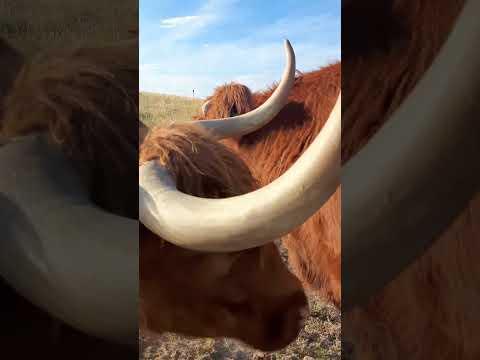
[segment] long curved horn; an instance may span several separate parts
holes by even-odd
[[[480,122],[478,118],[480,111],[479,99],[480,91],[480,23],[477,18],[480,11],[480,2],[471,0],[466,2],[456,25],[438,56],[419,84],[392,117],[362,150],[344,166],[342,173],[342,272],[348,274],[342,282],[343,303],[341,308],[346,310],[365,301],[397,275],[424,251],[465,207],[479,188],[480,180]]]
[[[289,41],[285,40],[284,44],[286,56],[286,66],[281,80],[274,92],[266,102],[256,109],[244,114],[229,118],[199,121],[194,123],[212,132],[213,135],[219,139],[224,138],[241,136],[255,131],[264,126],[269,122],[280,112],[287,102],[290,91],[294,84],[296,67],[295,62],[295,55],[292,47]]]
[[[67,159],[42,136],[36,135],[16,139],[0,149],[0,161],[2,172],[0,179],[0,225],[2,232],[0,243],[0,275],[18,292],[34,304],[80,331],[116,342],[136,345],[138,340],[138,245],[139,227],[138,221],[114,216],[92,205],[87,192]]]
[[[175,182],[168,173],[154,161],[142,165],[139,170],[139,213],[140,221],[153,232],[171,243],[194,250],[220,252],[236,251],[262,245],[287,233],[304,222],[320,208],[336,190],[339,184],[341,133],[341,96],[340,94],[327,122],[315,140],[294,165],[279,178],[270,184],[256,191],[243,195],[225,199],[203,199],[183,194],[176,189]]]

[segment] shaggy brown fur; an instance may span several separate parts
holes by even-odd
[[[244,85],[233,82],[216,88],[213,95],[207,99],[211,101],[206,116],[209,117],[209,114],[215,114],[217,118],[231,117],[248,112],[253,108],[253,101],[250,89]],[[228,108],[225,104],[229,104]]]
[[[262,247],[230,254],[200,253],[182,249],[161,240],[141,225],[140,234],[140,286],[142,327],[146,330],[155,332],[174,331],[197,336],[226,336],[240,339],[253,346],[265,350],[273,350],[285,346],[296,337],[300,328],[300,310],[307,304],[301,285],[283,264],[278,251],[273,243]],[[179,191],[205,198],[225,198],[253,191],[258,186],[247,166],[230,150],[193,125],[176,125],[171,127],[153,129],[145,139],[140,150],[140,164],[150,160],[157,161],[174,175]]]
[[[204,198],[223,198],[250,192],[257,187],[256,183],[246,165],[221,144],[216,142],[205,133],[193,126],[180,124],[167,128],[158,128],[148,134],[140,148],[140,163],[155,159],[172,173],[176,175],[177,187],[182,191]]]
[[[280,176],[296,161],[312,142],[324,124],[334,105],[340,89],[341,73],[340,63],[336,63],[318,70],[297,76],[287,104],[272,122],[263,128],[240,139],[229,139],[224,142],[238,151],[240,155],[248,164],[262,185],[266,185]],[[340,247],[340,188],[334,195],[311,219],[284,238],[284,244],[289,252],[289,259],[294,271],[306,286],[322,295],[339,306],[341,289],[340,282],[341,274]],[[224,92],[234,92],[231,86],[227,88],[218,88],[212,97],[212,105],[207,114],[209,119],[219,117],[232,107],[232,103],[213,103],[217,100],[221,101],[231,99]],[[265,92],[253,94],[253,108],[258,107],[268,99],[274,90],[273,88]],[[245,97],[244,102],[250,103]]]
[[[10,95],[5,102],[4,125],[2,131],[4,137],[8,138],[40,131],[47,131],[52,141],[71,157],[88,183],[94,202],[109,211],[133,218],[138,218],[136,181],[138,177],[138,170],[135,165],[138,158],[138,57],[135,47],[135,42],[110,47],[95,49],[77,49],[47,52],[38,56],[25,66],[19,74]]]
[[[480,359],[480,347],[477,340],[478,328],[480,321],[480,267],[478,261],[480,250],[479,234],[480,198],[477,194],[449,228],[438,238],[428,251],[380,292],[365,306],[354,310],[343,317],[342,332],[355,346],[355,356],[361,359]],[[346,161],[362,147],[376,131],[400,105],[430,65],[447,37],[463,4],[464,0],[432,0],[412,1],[397,0],[389,2],[391,7],[375,15],[385,19],[386,24],[398,23],[402,25],[397,35],[389,37],[389,47],[372,46],[343,59],[344,72],[349,80],[343,91],[343,131],[342,135],[343,161]],[[350,18],[356,18],[355,8],[345,8],[344,13]],[[385,33],[381,29],[376,34]]]

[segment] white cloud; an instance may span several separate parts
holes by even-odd
[[[190,39],[191,37],[198,36],[211,26],[227,20],[231,12],[232,6],[240,0],[208,0],[192,14],[164,19],[156,22],[151,20],[145,21],[141,21],[140,42],[141,44],[140,55],[145,54],[149,56],[153,56],[157,48],[176,47],[179,41],[185,41]],[[155,38],[151,37],[155,34]]]
[[[199,16],[184,16],[182,17],[176,17],[165,19],[160,22],[160,27],[163,28],[173,28],[190,23],[192,23],[202,18]]]

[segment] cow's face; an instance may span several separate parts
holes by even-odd
[[[250,89],[244,85],[232,82],[216,88],[213,94],[207,100],[202,107],[200,116],[196,117],[197,120],[206,119],[212,119],[232,117],[249,112],[253,109],[253,98]]]
[[[275,245],[271,244],[245,251],[227,254],[203,253],[185,250],[162,241],[142,226],[140,249],[140,280],[142,308],[144,325],[148,330],[159,332],[172,331],[194,336],[211,337],[231,337],[239,339],[256,348],[264,350],[274,350],[284,347],[296,338],[301,328],[303,316],[307,309],[306,298],[300,283],[286,268]]]
[[[247,86],[234,82],[217,87],[212,95],[207,98],[203,104],[201,109],[199,115],[193,117],[193,120],[205,120],[232,117],[246,113],[254,109],[254,100],[251,91]],[[224,144],[228,146],[232,149],[238,150],[238,143],[241,138],[235,137],[219,140]]]
[[[140,240],[140,287],[142,310],[141,317],[146,328],[156,332],[173,331],[191,335],[208,337],[221,336],[238,338],[259,349],[272,350],[285,346],[295,338],[300,330],[302,315],[307,306],[306,299],[300,283],[286,268],[275,246],[271,244],[259,248],[233,253],[205,253],[186,250],[163,241],[141,225]],[[230,150],[210,137],[197,126],[178,125],[168,128],[153,128],[140,147],[140,163],[155,160],[165,165],[175,175],[177,188],[185,193],[204,198],[224,198],[243,194],[254,190],[257,186],[253,177],[247,166]]]

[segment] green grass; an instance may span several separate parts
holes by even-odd
[[[6,38],[18,49],[28,56],[47,48],[57,48],[72,44],[100,45],[104,43],[130,38],[129,30],[137,26],[138,22],[138,2],[134,0],[119,0],[115,1],[107,0],[86,1],[80,0],[0,0],[0,13],[2,17],[0,24],[0,36]]]
[[[167,125],[176,122],[182,122],[191,120],[193,115],[198,115],[203,101],[202,99],[196,99],[171,95],[166,95],[142,92],[140,95],[140,118],[147,126],[160,125]]]

